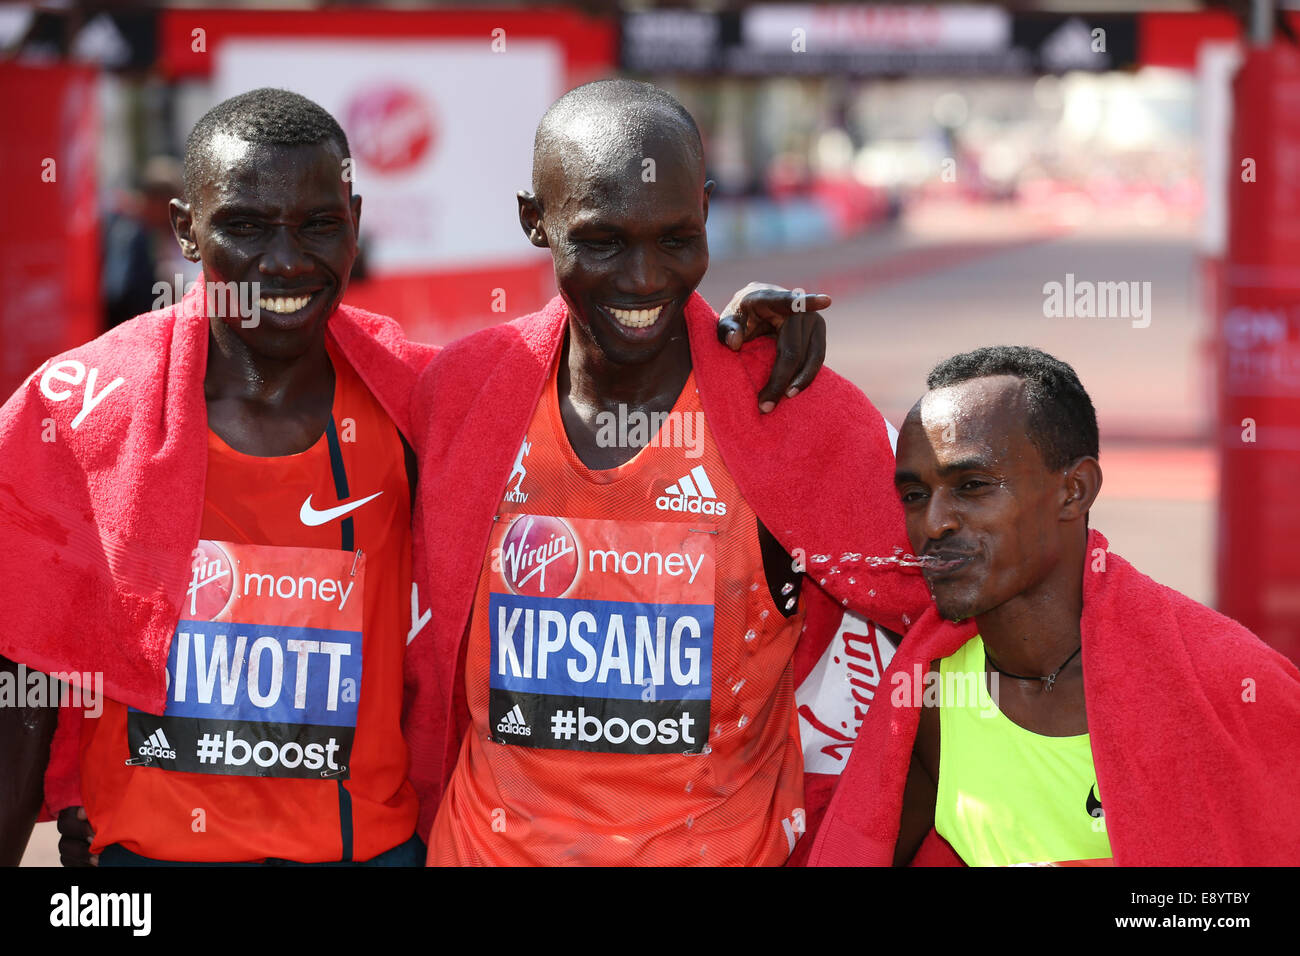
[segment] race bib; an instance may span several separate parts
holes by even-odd
[[[361,688],[365,557],[361,552],[259,546],[202,540],[194,552],[191,580],[169,654],[167,704],[162,718],[133,709],[128,714],[129,763],[185,772],[244,776],[347,779]]]
[[[490,659],[489,736],[498,743],[539,748],[645,754],[700,753],[708,738],[714,628],[715,537],[704,522],[695,532],[687,524],[576,519],[529,515],[506,515],[494,526],[489,596]]]

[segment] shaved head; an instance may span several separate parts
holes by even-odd
[[[243,149],[243,144],[293,146],[333,143],[337,147],[340,160],[350,156],[349,145],[345,134],[333,116],[317,104],[302,95],[282,89],[260,88],[229,98],[211,109],[196,123],[187,140],[183,169],[186,202],[194,203],[198,200],[205,179],[231,155]]]
[[[705,227],[713,184],[706,179],[700,133],[689,113],[666,92],[648,84],[625,80],[605,80],[580,86],[561,97],[547,110],[536,132],[531,190],[517,193],[521,226],[531,243],[551,250],[557,285],[571,318],[571,344],[593,358],[593,367],[620,368],[653,362],[690,364],[685,332],[685,308],[709,265]]]
[[[688,111],[668,93],[652,85],[631,80],[615,79],[592,82],[575,88],[556,100],[544,115],[536,131],[533,159],[533,192],[545,203],[546,191],[554,180],[548,173],[558,173],[559,182],[579,180],[582,173],[594,169],[615,170],[646,155],[647,142],[667,143],[678,147],[703,169],[703,147],[698,127]]]

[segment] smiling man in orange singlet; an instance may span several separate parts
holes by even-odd
[[[436,681],[445,710],[421,719],[446,729],[426,752],[413,742],[413,776],[446,789],[429,839],[432,864],[782,864],[814,825],[828,789],[813,771],[836,760],[838,740],[805,756],[801,729],[845,731],[859,721],[870,691],[854,701],[848,664],[878,675],[892,647],[869,621],[850,623],[845,608],[901,631],[926,601],[919,577],[873,569],[860,553],[889,555],[905,545],[886,423],[860,392],[825,369],[797,400],[760,416],[753,396],[771,353],[753,348],[736,360],[716,339],[714,313],[694,291],[709,264],[705,224],[710,194],[698,131],[688,113],[666,93],[646,84],[607,80],[570,91],[550,108],[537,130],[532,191],[519,194],[520,221],[531,242],[552,252],[560,295],[543,312],[468,338],[444,351],[422,376],[411,408],[422,472],[417,516],[429,545],[419,586],[431,594],[432,626],[408,651],[408,679]],[[832,711],[805,710],[796,690],[833,698]]]
[[[408,864],[423,854],[400,725],[402,657],[410,607],[410,473],[400,425],[412,376],[435,349],[406,343],[394,321],[341,305],[356,252],[361,200],[341,171],[350,152],[345,135],[327,111],[298,94],[264,88],[224,101],[196,123],[185,149],[185,199],[171,202],[172,224],[184,256],[202,263],[207,284],[240,292],[222,301],[198,285],[178,305],[125,323],[99,339],[52,361],[5,405],[5,455],[17,455],[27,413],[52,415],[59,439],[28,459],[22,504],[68,530],[55,538],[18,523],[5,531],[17,554],[54,562],[49,586],[77,596],[76,611],[97,622],[80,647],[64,648],[60,605],[41,593],[5,601],[20,618],[35,603],[40,625],[11,631],[0,653],[45,668],[62,656],[105,678],[103,713],[72,724],[67,732],[76,756],[61,801],[46,789],[53,811],[75,801],[78,783],[87,821],[74,808],[61,816],[66,858],[83,856],[87,837],[103,864],[289,861]],[[87,510],[77,512],[78,489],[59,472],[67,454],[87,476]],[[77,419],[62,399],[84,374],[87,412]]]

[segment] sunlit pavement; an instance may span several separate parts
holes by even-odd
[[[36,824],[20,866],[60,866],[58,847],[59,837],[55,822],[51,822]]]
[[[737,287],[754,278],[831,294],[828,364],[862,388],[892,423],[898,424],[924,389],[925,374],[940,359],[984,344],[1035,345],[1075,366],[1098,411],[1104,486],[1091,518],[1115,550],[1152,577],[1206,603],[1212,602],[1214,511],[1217,477],[1209,439],[1212,402],[1199,264],[1190,219],[1160,222],[1146,210],[1038,209],[931,204],[894,227],[836,246],[714,263],[701,290],[719,308]],[[1078,281],[1150,283],[1149,327],[1133,327],[1142,318],[1045,318],[1043,285],[1065,281],[1068,272]]]

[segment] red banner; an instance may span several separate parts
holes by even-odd
[[[505,39],[553,38],[564,47],[569,87],[607,74],[615,60],[617,29],[613,20],[597,20],[568,9],[439,10],[435,11],[358,9],[282,11],[211,10],[198,8],[161,10],[159,22],[159,66],[167,78],[206,77],[213,71],[213,51],[227,38],[238,36],[310,38],[386,39],[453,38],[477,39],[486,46],[503,33]]]
[[[30,66],[0,63],[0,182],[7,184],[0,244],[0,398],[6,398],[49,356],[94,338],[100,331],[99,252],[96,177],[98,122],[95,70],[78,66]]]

